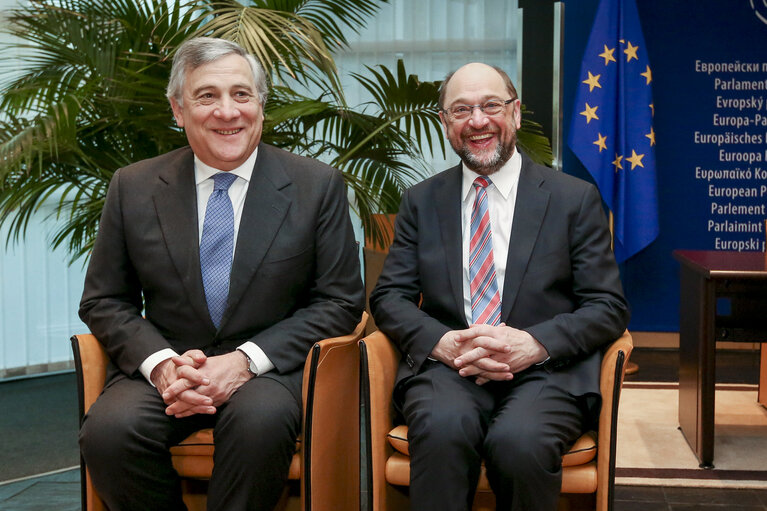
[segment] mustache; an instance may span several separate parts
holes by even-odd
[[[466,137],[474,135],[487,134],[498,135],[500,131],[491,129],[475,129],[468,126],[461,131],[461,136]]]

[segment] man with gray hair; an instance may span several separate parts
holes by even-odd
[[[167,94],[177,125],[185,130],[189,146],[117,170],[110,185],[85,282],[79,315],[106,348],[111,361],[104,391],[85,417],[80,434],[81,450],[98,493],[110,510],[184,509],[178,477],[172,466],[169,448],[200,428],[214,427],[214,468],[208,491],[208,510],[272,510],[282,493],[300,428],[302,367],[313,342],[351,332],[361,317],[364,299],[355,240],[349,218],[345,187],[340,172],[316,161],[291,154],[261,142],[267,86],[262,67],[242,47],[222,39],[196,38],[181,44],[174,58]]]

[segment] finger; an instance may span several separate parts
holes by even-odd
[[[462,367],[471,364],[480,359],[489,355],[488,351],[483,348],[474,348],[461,355],[454,360],[455,367]]]
[[[482,378],[488,381],[508,381],[513,379],[513,373],[509,372],[480,372],[477,377],[477,379]]]
[[[458,330],[450,332],[450,338],[453,342],[460,343],[468,341],[474,339],[475,335],[472,329],[466,329],[462,330]]]
[[[204,406],[202,405],[191,405],[178,400],[177,402],[167,407],[165,411],[167,415],[172,415],[177,418],[187,417],[196,414],[212,414],[216,413],[216,408],[211,405]]]
[[[193,407],[181,413],[178,413],[174,415],[177,418],[182,418],[190,416],[196,414],[204,414],[211,415],[216,413],[217,409],[213,406],[208,406],[202,407],[196,406],[198,407]]]
[[[493,351],[499,353],[510,353],[512,350],[511,346],[505,341],[501,339],[494,337],[482,335],[475,338],[474,344],[487,350]]]
[[[510,372],[510,366],[508,363],[496,360],[490,357],[485,357],[474,362],[474,365],[480,368],[481,370],[491,372]]]
[[[210,383],[210,379],[202,372],[198,368],[188,365],[177,367],[176,372],[179,379],[183,378],[188,380],[194,384],[190,386],[207,385]]]
[[[196,350],[191,350],[185,353],[185,354],[193,359],[198,366],[202,364],[206,361],[208,357],[201,350],[195,349]]]
[[[207,358],[203,353],[196,349],[197,353],[188,352],[183,355],[174,357],[172,359],[173,363],[178,367],[183,366],[191,366],[197,368],[201,366],[207,359]]]
[[[493,374],[510,373],[510,365],[503,363],[488,358],[484,358],[476,361],[472,364],[464,367],[459,370],[459,374],[464,377],[482,374]]]
[[[195,404],[209,404],[193,397],[193,394],[200,396],[203,396],[199,392],[191,390],[198,387],[198,385],[188,379],[182,378],[177,380],[167,388],[165,390],[162,394],[163,401],[167,404],[169,404],[179,399],[188,400],[180,397],[189,393],[193,393],[188,395],[192,401],[195,401]]]
[[[213,404],[213,400],[210,396],[198,391],[201,388],[208,388],[206,387],[197,387],[199,388],[189,389],[180,393],[177,397],[177,401],[181,401],[193,405],[200,405],[209,406]]]
[[[478,385],[483,385],[489,381],[491,381],[485,377],[479,376],[475,379],[475,383]]]
[[[497,336],[499,326],[497,326],[486,324],[472,324],[468,330],[474,337],[481,336],[488,336],[493,337]]]
[[[202,415],[200,414],[208,415],[212,415],[217,412],[211,412],[206,410],[198,411],[193,410],[189,410],[187,411],[182,413],[178,413],[173,416],[178,419],[182,419],[186,417],[190,417],[193,415]],[[215,410],[215,408],[212,409]]]
[[[194,366],[195,364],[194,360],[190,357],[185,355],[175,356],[171,358],[172,361],[175,366],[178,367],[186,365]]]
[[[467,365],[467,366],[460,368],[458,372],[460,376],[465,377],[476,376],[483,371],[475,365]]]

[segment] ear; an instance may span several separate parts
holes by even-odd
[[[444,111],[440,110],[439,113],[440,120],[443,127],[443,131],[447,137],[448,131],[447,121],[445,116]]]
[[[512,117],[516,130],[519,130],[521,126],[521,100],[517,99],[513,102],[514,107],[514,111]]]
[[[184,127],[183,109],[181,105],[179,105],[175,98],[171,98],[169,99],[173,114],[177,124],[180,127]]]

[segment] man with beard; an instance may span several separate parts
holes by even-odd
[[[520,103],[512,82],[502,70],[473,62],[445,78],[440,95],[440,116],[447,138],[463,163],[416,185],[404,194],[397,218],[393,243],[370,303],[377,326],[397,344],[402,354],[395,389],[395,403],[409,429],[411,509],[470,510],[483,460],[500,510],[555,510],[561,485],[561,457],[590,423],[599,403],[600,349],[623,333],[629,317],[610,243],[610,235],[598,192],[593,185],[536,164],[516,149],[516,131],[520,126]]]

